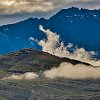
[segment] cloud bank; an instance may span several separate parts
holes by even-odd
[[[0,0],[0,14],[12,14],[16,13],[29,12],[46,12],[51,11],[55,9],[67,8],[71,6],[75,6],[80,7],[92,9],[98,9],[100,8],[99,4],[100,6],[100,0],[94,0],[96,1],[92,0]]]
[[[54,68],[50,70],[48,70],[44,72],[44,76],[51,79],[60,78],[75,79],[91,79],[89,78],[94,79],[99,79],[100,77],[100,67],[96,68],[94,68],[91,66],[86,66],[82,64],[77,65],[73,65],[69,63],[65,63],[67,62],[63,63],[57,68]]]

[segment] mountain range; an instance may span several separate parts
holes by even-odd
[[[41,48],[37,43],[33,42],[31,43],[29,40],[30,37],[40,40],[44,38],[46,38],[45,34],[39,30],[39,25],[42,25],[45,29],[49,29],[53,32],[55,32],[60,35],[61,39],[61,41],[64,41],[65,45],[69,43],[71,43],[75,45],[76,46],[85,48],[88,51],[95,51],[99,52],[100,50],[100,10],[90,10],[81,8],[81,9],[74,7],[70,8],[61,10],[50,18],[49,19],[39,18],[41,19],[35,18],[30,18],[20,22],[13,24],[6,25],[2,26],[0,26],[0,54],[6,54],[15,51],[25,48],[33,48],[41,50]]]
[[[38,40],[42,40],[47,38],[45,34],[39,29],[40,24],[41,25],[46,29],[50,29],[52,32],[56,32],[60,37],[60,41],[63,41],[66,46],[68,43],[72,43],[75,46],[84,48],[88,51],[95,51],[99,53],[100,53],[100,10],[95,10],[81,9],[74,7],[70,8],[61,10],[49,19],[39,18],[41,19],[35,18],[30,18],[20,22],[13,24],[6,25],[0,26],[0,100],[100,100],[100,80],[99,75],[100,77],[99,70],[100,72],[99,66],[95,66],[95,67],[87,63],[76,60],[63,57],[61,58],[57,56],[41,51],[43,49],[34,41],[30,40],[30,36],[31,37]],[[50,76],[54,75],[52,74],[56,74],[60,77],[55,77],[55,79],[49,79],[45,74],[49,75],[50,74],[49,73],[53,71],[53,72]],[[75,79],[71,78],[67,78],[63,76],[63,73],[64,73],[69,76],[76,76],[76,78]],[[67,65],[63,65],[63,67],[60,65],[67,63]],[[84,76],[85,74],[86,78],[85,80]],[[64,68],[66,67],[67,69]],[[63,70],[64,72],[62,73]],[[82,80],[81,78],[82,75]]]

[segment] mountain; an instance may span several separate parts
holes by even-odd
[[[26,20],[18,23],[9,25],[3,26],[0,27],[0,41],[1,39],[0,44],[0,54],[5,54],[10,52],[19,50],[23,48],[33,47],[37,48],[41,48],[39,46],[34,44],[34,46],[30,44],[29,39],[30,37],[34,36],[36,38],[41,39],[45,36],[44,35],[41,31],[40,32],[38,28],[41,23],[39,22],[42,22],[37,19],[30,18]]]
[[[78,46],[79,47],[83,47],[87,50],[91,50],[96,51],[94,50],[100,51],[100,46],[99,48],[100,43],[99,39],[100,33],[100,29],[99,31],[100,25],[100,10],[92,10],[82,9],[74,8],[71,8],[67,9],[63,9],[55,15],[49,19],[48,27],[46,28],[50,28],[52,31],[56,32],[61,35],[61,39],[65,42],[65,44],[69,43],[73,43],[73,44]]]
[[[62,62],[66,62],[70,63],[74,65],[79,64],[83,64],[89,66],[89,64],[75,60],[72,60],[68,58],[63,58],[57,57],[53,55],[37,50],[29,48],[30,49],[23,49],[19,51],[10,53],[11,54],[5,55],[0,56],[0,70],[3,71],[11,72],[15,73],[19,73],[32,72],[32,71],[37,72],[44,71],[50,69],[54,67],[58,67]]]
[[[57,33],[61,36],[61,40],[64,41],[65,44],[69,43],[73,43],[75,46],[82,47],[89,51],[95,51],[99,52],[100,50],[100,14],[100,10],[95,10],[81,9],[74,7],[70,8],[61,10],[49,19],[45,19],[43,18],[39,19],[35,18],[30,18],[26,20],[13,24],[1,26],[0,29],[0,54],[5,54],[10,52],[19,50],[23,48],[35,48],[41,50],[41,47],[36,44],[35,42],[31,44],[29,40],[30,37],[34,37],[36,39],[40,40],[44,38],[46,38],[45,34],[39,30],[39,25],[43,25],[44,27],[45,28]]]

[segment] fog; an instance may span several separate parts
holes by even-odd
[[[1,80],[5,80],[9,79],[10,81],[10,79],[15,80],[30,80],[38,78],[38,75],[36,73],[30,72],[26,72],[28,73],[16,75],[14,74],[10,76],[4,78]]]
[[[57,78],[61,78],[74,79],[91,79],[89,78],[94,79],[99,79],[100,77],[100,67],[96,68],[95,68],[91,66],[86,66],[82,64],[74,65],[73,65],[69,63],[63,62],[65,63],[61,63],[61,65],[57,68],[53,68],[50,70],[48,70],[44,72],[44,76],[51,79]]]

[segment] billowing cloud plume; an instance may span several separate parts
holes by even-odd
[[[25,12],[46,12],[54,10],[54,9],[65,8],[72,6],[82,7],[85,8],[83,7],[93,9],[97,8],[96,9],[100,8],[100,0],[0,0],[0,14],[11,14]]]
[[[47,38],[48,39],[44,39],[40,41],[36,40],[37,43],[41,46],[43,51],[46,52],[51,53],[49,54],[55,55],[61,57],[66,57],[68,58],[77,60],[88,63],[94,66],[100,66],[100,62],[99,60],[97,61],[91,57],[96,54],[95,53],[94,51],[89,52],[91,51],[87,52],[89,51],[87,51],[83,48],[79,48],[70,43],[66,46],[65,47],[63,42],[60,42],[60,38],[59,35],[58,35],[55,33],[54,33],[48,29],[46,31],[43,27],[43,26],[40,25],[39,29],[46,34]],[[73,49],[73,52],[70,52],[69,49]],[[30,39],[34,41],[34,38],[31,37]]]
[[[15,80],[30,80],[38,78],[38,75],[32,72],[28,72],[24,74],[14,75],[12,75],[4,78],[1,80],[8,80],[6,79]]]

